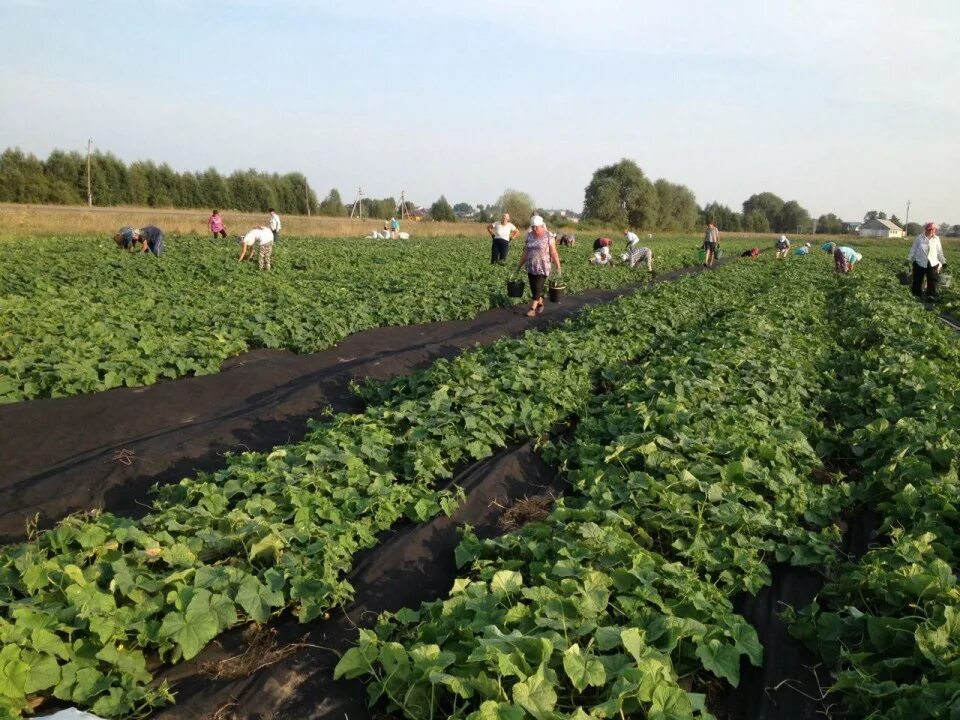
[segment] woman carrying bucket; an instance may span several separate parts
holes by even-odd
[[[715,261],[719,245],[719,232],[712,219],[706,227],[702,249],[704,252],[704,267],[712,267]]]
[[[528,275],[532,298],[532,304],[526,315],[531,318],[542,312],[544,307],[543,292],[547,280],[555,264],[558,274],[562,272],[560,260],[555,244],[551,239],[542,217],[535,214],[531,219],[529,231],[526,236],[524,250],[517,269],[525,268]]]

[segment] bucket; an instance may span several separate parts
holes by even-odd
[[[559,283],[551,283],[548,289],[549,300],[553,303],[559,303],[566,289],[566,285]]]
[[[706,251],[702,248],[698,250],[697,258],[698,256],[698,261],[701,263],[705,262],[706,258]]]
[[[518,298],[523,296],[524,286],[523,281],[518,279],[511,279],[506,282],[508,296],[512,298]]]

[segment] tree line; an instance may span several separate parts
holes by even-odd
[[[177,172],[165,163],[158,165],[150,161],[135,161],[128,165],[110,153],[95,152],[90,156],[90,189],[93,204],[97,206],[133,205],[153,207],[192,208],[228,208],[240,211],[261,212],[273,207],[281,213],[304,214],[317,211],[317,197],[301,173],[279,174],[240,169],[225,177],[213,168],[200,172]],[[52,151],[45,161],[16,147],[0,153],[0,202],[56,204],[85,204],[87,200],[87,158],[78,152]]]
[[[242,169],[225,176],[213,168],[200,172],[177,172],[165,163],[138,160],[128,165],[110,153],[96,152],[90,156],[90,190],[94,206],[128,205],[182,208],[220,208],[260,213],[272,207],[282,213],[315,214],[337,217],[359,214],[360,208],[344,201],[336,188],[319,201],[302,173],[281,174]],[[771,191],[751,195],[738,211],[714,201],[700,208],[693,192],[685,186],[662,179],[651,181],[633,160],[626,159],[596,170],[585,190],[582,220],[587,226],[602,225],[662,231],[690,231],[713,220],[721,231],[843,233],[847,225],[834,213],[821,214],[815,221],[796,200],[785,200]],[[11,147],[0,154],[0,202],[50,204],[84,204],[87,200],[87,159],[82,153],[53,150],[45,161]],[[546,214],[527,193],[509,188],[492,204],[450,203],[443,194],[428,208],[420,209],[408,200],[402,209],[394,197],[362,199],[362,216],[373,219],[387,219],[405,214],[454,223],[462,217],[481,222],[492,221],[505,211],[522,224],[535,212],[545,216],[550,226],[567,224],[566,217]],[[960,234],[960,226],[940,222],[942,235]],[[885,212],[870,210],[863,219],[887,219]],[[910,223],[904,228],[910,236],[921,231],[919,223]],[[903,223],[894,215],[889,219],[903,228]]]

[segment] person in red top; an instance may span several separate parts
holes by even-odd
[[[217,209],[214,209],[209,219],[208,224],[209,229],[215,239],[219,236],[223,238],[227,238],[227,232],[225,228],[225,225]]]
[[[611,248],[612,246],[612,242],[610,238],[604,237],[599,237],[594,241],[593,246],[593,250],[597,251],[604,247]]]

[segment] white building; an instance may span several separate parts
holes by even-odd
[[[863,223],[859,230],[860,237],[900,238],[905,236],[904,230],[895,224],[887,220],[877,219],[873,219]]]

